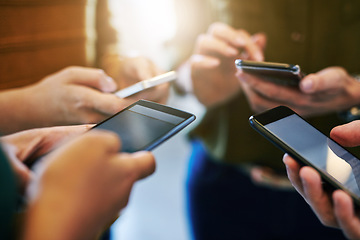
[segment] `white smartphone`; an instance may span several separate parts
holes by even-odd
[[[128,87],[115,92],[115,96],[116,95],[121,98],[125,98],[144,90],[167,82],[174,81],[177,77],[177,75],[175,71],[171,71],[154,77],[149,79],[144,80],[134,84]]]
[[[122,152],[134,152],[142,150],[150,151],[174,135],[195,120],[195,116],[190,113],[164,105],[144,100],[139,100],[106,120],[96,125],[91,129],[102,129],[115,132],[121,139],[122,143]]]
[[[353,198],[355,205],[360,207],[360,160],[354,155],[311,125],[301,117],[288,107],[280,106],[250,117],[250,125],[262,135],[276,146],[291,156],[303,165],[309,165],[319,172],[323,180],[327,182],[334,189],[341,189],[345,191]]]

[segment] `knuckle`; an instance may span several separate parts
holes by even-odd
[[[206,34],[202,34],[197,37],[197,41],[196,42],[197,46],[201,46],[207,41],[208,37]]]
[[[102,80],[106,79],[106,75],[104,71],[100,69],[96,69],[92,75],[91,80],[92,78],[92,82],[93,80],[95,84],[99,84],[103,81]]]
[[[332,221],[326,218],[320,218],[320,222],[325,226],[329,227],[333,226],[332,222],[330,222]]]
[[[225,24],[220,22],[215,22],[213,23],[209,26],[208,31],[209,34],[213,34],[217,32],[219,29],[223,28]]]
[[[243,35],[250,38],[251,35],[245,30],[243,29],[239,29],[237,30],[239,34]]]
[[[72,66],[71,66],[64,68],[63,73],[63,74],[67,76],[71,76],[75,73],[78,68],[79,67]]]

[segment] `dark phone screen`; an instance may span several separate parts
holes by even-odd
[[[343,185],[351,192],[360,197],[360,160],[354,156],[345,149],[312,126],[295,114],[291,115],[271,123],[263,125],[265,128],[298,153],[320,171],[325,172],[337,181]]]
[[[122,112],[110,119],[96,126],[95,128],[109,130],[117,133],[120,137],[122,141],[122,147],[121,151],[126,152],[134,152],[145,149],[150,145],[170,131],[179,124],[185,120],[185,118],[180,117],[140,105],[134,105],[134,106]]]

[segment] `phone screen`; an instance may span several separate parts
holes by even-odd
[[[276,121],[268,123],[264,125],[265,129],[267,130],[299,154],[316,168],[324,173],[329,175],[344,186],[348,190],[360,198],[360,190],[359,186],[360,182],[360,160],[354,156],[345,149],[322,133],[304,120],[296,114],[292,114]]]
[[[147,105],[134,104],[107,120],[95,126],[94,128],[107,130],[115,132],[120,136],[122,143],[122,147],[121,151],[126,152],[134,152],[142,150],[151,150],[161,142],[165,140],[183,128],[195,119],[194,115],[162,105],[147,102]]]

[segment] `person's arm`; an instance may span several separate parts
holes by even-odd
[[[279,105],[285,105],[291,108],[299,114],[303,116],[312,116],[337,111],[346,110],[360,103],[360,83],[344,69],[340,67],[329,67],[316,73],[310,74],[303,78],[300,83],[298,88],[292,88],[268,82],[238,70],[237,76],[241,83],[250,105],[255,112],[260,112]]]
[[[69,67],[49,76],[37,83],[26,87],[15,89],[5,90],[0,93],[0,108],[3,113],[7,113],[0,119],[0,133],[7,134],[26,129],[40,127],[44,127],[58,125],[81,124],[86,123],[96,123],[117,112],[133,101],[121,99],[110,93],[116,90],[116,85],[112,79],[105,74],[103,70],[78,67]]]
[[[326,226],[340,228],[349,239],[360,239],[360,217],[359,212],[355,211],[353,202],[350,196],[342,190],[337,190],[332,193],[327,192],[323,188],[321,177],[316,170],[308,166],[302,167],[293,159],[289,156],[285,155],[283,160],[286,166],[288,176],[293,185],[311,207],[321,222]],[[355,121],[338,127],[337,127],[332,130],[330,136],[336,141],[345,146],[360,146],[360,121]]]
[[[118,153],[121,143],[115,134],[107,132],[91,131],[72,141],[52,153],[46,160],[48,165],[39,179],[37,193],[30,203],[26,218],[24,236],[24,240],[59,239],[92,239],[117,215],[120,210],[126,206],[134,182],[151,174],[155,168],[155,162],[152,154],[148,152],[139,152],[134,154]]]

